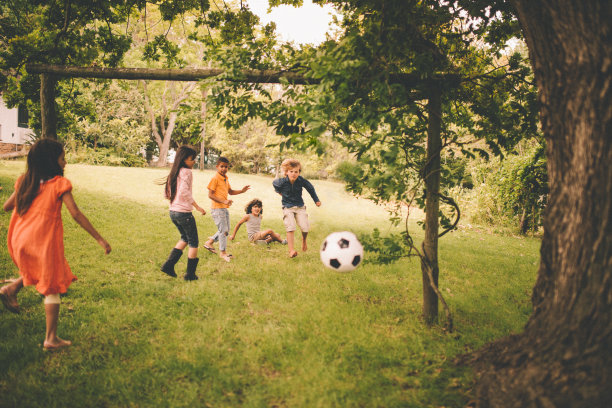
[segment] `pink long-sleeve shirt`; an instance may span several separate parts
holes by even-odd
[[[170,206],[170,211],[181,212],[191,212],[193,208],[193,204],[194,200],[192,194],[192,170],[187,168],[182,168],[179,172],[177,179],[177,188],[176,195]]]

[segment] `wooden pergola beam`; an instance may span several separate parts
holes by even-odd
[[[282,78],[293,85],[310,85],[319,83],[319,79],[309,78],[300,73],[287,71],[265,70],[241,70],[239,75],[235,77],[224,77],[225,70],[214,68],[191,68],[169,69],[133,68],[83,67],[41,64],[26,64],[26,71],[31,74],[40,74],[41,82],[40,96],[41,100],[41,115],[42,137],[56,138],[57,117],[55,110],[55,85],[58,78],[63,77],[141,80],[192,81],[216,77],[235,82],[258,83],[281,83]],[[390,82],[401,85],[405,88],[414,91],[413,96],[419,99],[429,99],[430,88],[438,88],[447,89],[458,85],[462,79],[457,75],[450,74],[433,75],[429,78],[422,78],[419,74],[409,73],[397,73],[388,75]]]
[[[170,69],[130,68],[85,67],[39,64],[26,64],[26,71],[31,74],[46,74],[61,77],[96,78],[134,80],[195,81],[208,78],[217,77],[225,73],[225,70],[216,68],[192,68]],[[292,84],[303,85],[316,84],[320,82],[318,79],[306,77],[303,73],[289,71],[267,70],[253,70],[245,69],[239,71],[240,75],[236,77],[224,77],[218,78],[236,82],[259,83],[280,83],[282,78]],[[389,75],[390,82],[400,84],[411,89],[419,89],[428,88],[435,83],[447,88],[459,83],[461,79],[459,75],[453,74],[444,74],[434,75],[430,78],[422,78],[421,74],[409,73],[397,73]]]
[[[170,69],[132,68],[83,67],[37,64],[27,64],[26,69],[29,74],[48,74],[62,77],[95,78],[137,80],[195,81],[219,76],[225,73],[225,70],[214,68],[192,68]],[[304,77],[302,73],[268,70],[240,70],[240,77],[226,79],[237,82],[260,83],[280,83],[282,78],[286,79],[289,83],[306,85],[319,83],[319,81]]]

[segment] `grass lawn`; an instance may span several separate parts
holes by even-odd
[[[33,288],[24,288],[19,297],[22,311],[18,316],[0,308],[0,407],[193,407],[268,407],[464,407],[471,398],[471,370],[453,365],[454,357],[496,338],[521,330],[530,313],[530,296],[537,272],[539,239],[492,235],[462,228],[440,240],[440,286],[454,315],[456,331],[448,334],[439,326],[425,327],[420,319],[422,279],[418,260],[409,258],[390,266],[365,264],[349,274],[341,274],[322,267],[317,250],[327,233],[348,229],[359,235],[377,227],[384,232],[394,232],[384,210],[367,201],[350,197],[337,182],[312,181],[323,204],[319,209],[305,193],[312,230],[309,236],[310,251],[289,260],[286,245],[256,246],[247,242],[245,225],[228,248],[235,258],[230,264],[201,249],[197,282],[187,282],[164,275],[158,270],[179,237],[169,218],[161,187],[154,182],[166,176],[169,170],[101,167],[68,164],[65,175],[73,182],[75,201],[114,249],[107,257],[95,241],[64,212],[66,257],[78,279],[70,288],[61,305],[58,335],[73,341],[73,347],[57,352],[43,352],[45,321],[42,299]],[[244,205],[255,196],[263,200],[264,212],[262,227],[270,227],[284,235],[279,197],[273,190],[270,177],[230,174],[230,183],[235,190],[248,183],[252,189],[236,198],[230,210],[232,225],[242,217]],[[25,169],[24,161],[0,161],[0,204],[10,195],[15,179]],[[204,209],[211,206],[205,190],[212,171],[194,171],[194,198]],[[18,276],[4,244],[0,245],[0,279]],[[211,217],[196,213],[201,243],[216,230]],[[0,213],[0,237],[5,243],[10,214]],[[177,266],[179,276],[185,272],[185,254]]]

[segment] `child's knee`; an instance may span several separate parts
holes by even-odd
[[[44,303],[45,305],[50,304],[59,304],[61,303],[61,299],[59,294],[53,294],[49,295],[46,295],[44,299]]]

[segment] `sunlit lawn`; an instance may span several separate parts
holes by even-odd
[[[196,283],[168,277],[158,269],[179,237],[169,218],[161,186],[154,183],[167,175],[168,170],[98,167],[68,164],[65,175],[73,182],[75,201],[114,248],[109,256],[64,212],[66,256],[78,279],[63,299],[58,334],[75,342],[69,349],[51,353],[42,351],[45,323],[41,297],[31,288],[23,289],[19,298],[23,311],[18,316],[0,309],[0,407],[183,406],[393,407],[398,406],[464,407],[470,399],[471,371],[453,364],[454,357],[493,339],[521,330],[530,312],[530,294],[537,268],[539,240],[485,234],[463,228],[440,240],[440,287],[454,314],[456,330],[447,334],[441,326],[425,327],[420,318],[422,282],[418,260],[407,259],[390,266],[365,264],[352,273],[340,274],[324,268],[318,257],[318,246],[329,232],[348,229],[360,235],[378,227],[384,233],[397,231],[388,223],[386,211],[365,200],[350,197],[339,183],[313,180],[323,206],[318,208],[305,196],[312,225],[309,251],[289,260],[286,245],[256,246],[248,243],[244,226],[229,248],[235,259],[229,264],[202,250]],[[255,196],[264,201],[264,225],[283,233],[279,198],[271,186],[272,178],[230,174],[230,184],[236,189],[250,183],[251,191],[235,197],[231,210],[232,226],[244,213],[244,205]],[[16,178],[24,169],[24,161],[0,161],[0,201],[5,202]],[[205,188],[213,172],[194,171],[194,193],[196,201],[205,208],[211,206]],[[3,243],[0,247],[0,279],[18,276]],[[196,217],[201,240],[216,231],[210,216]],[[0,235],[4,243],[10,214],[0,214]],[[186,261],[182,258],[176,270],[182,275]]]

